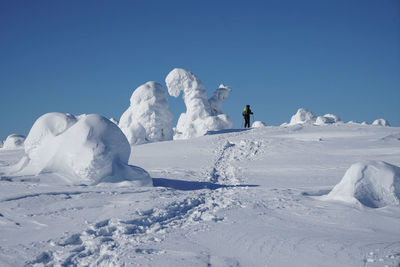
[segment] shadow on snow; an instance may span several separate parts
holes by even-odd
[[[194,190],[208,189],[213,190],[221,188],[246,187],[257,187],[260,185],[228,185],[218,184],[207,182],[186,181],[182,180],[178,180],[162,178],[152,178],[154,187],[162,187],[174,189],[179,190],[189,191]]]
[[[216,131],[207,131],[205,135],[213,135],[220,134],[231,133],[247,131],[251,129],[252,128],[248,128],[246,129],[228,129]]]

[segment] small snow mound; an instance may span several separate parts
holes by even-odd
[[[11,150],[16,149],[23,148],[25,140],[25,136],[16,134],[10,134],[6,139],[3,144],[2,149],[7,150]]]
[[[321,197],[324,200],[338,200],[353,204],[360,203],[365,206],[373,208],[383,207],[389,205],[399,205],[400,197],[400,168],[382,161],[368,161],[353,164],[346,172],[341,181],[334,187],[330,193],[325,196]]]
[[[54,113],[48,113],[37,119],[26,138],[25,149],[26,156],[18,163],[10,168],[10,175],[36,175],[45,172],[52,172],[63,174],[70,184],[96,184],[102,182],[134,181],[141,185],[150,184],[151,180],[147,172],[140,168],[127,165],[130,154],[130,145],[121,130],[109,120],[97,114],[74,116],[70,114]]]
[[[172,140],[173,138],[173,116],[168,105],[168,95],[165,88],[160,84],[156,82],[150,81],[138,87],[132,94],[130,101],[130,107],[121,115],[119,126],[128,139],[129,143],[133,145],[159,141]]]
[[[358,122],[351,120],[346,123],[348,124],[360,124]]]
[[[374,126],[390,126],[389,122],[386,120],[382,118],[380,119],[375,120],[372,124]]]
[[[314,123],[316,119],[313,113],[310,111],[306,109],[300,108],[295,115],[292,116],[290,121],[289,125],[301,124],[308,123]]]
[[[175,132],[174,139],[187,139],[201,136],[210,131],[218,131],[232,128],[232,122],[229,117],[221,112],[222,101],[227,97],[231,89],[225,85],[221,85],[210,99],[207,98],[207,95],[203,84],[198,77],[189,71],[183,69],[175,68],[167,75],[166,80],[168,91],[171,96],[178,97],[183,90],[183,96],[182,96],[186,106],[186,112],[181,114],[178,120]]]
[[[254,121],[252,125],[252,128],[256,128],[265,127],[266,125],[264,122],[260,121]]]
[[[364,121],[360,124],[363,125],[367,125],[369,124],[365,121]]]

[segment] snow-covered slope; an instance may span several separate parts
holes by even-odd
[[[0,266],[42,265],[155,266],[293,266],[397,266],[400,262],[400,206],[391,204],[376,208],[337,201],[322,201],[321,196],[326,195],[339,183],[351,165],[358,162],[383,161],[398,167],[400,163],[400,127],[375,127],[352,124],[327,125],[321,127],[310,124],[300,124],[289,127],[263,127],[246,130],[231,130],[188,140],[179,140],[133,146],[128,164],[141,166],[151,174],[155,186],[142,188],[120,184],[79,185],[49,184],[45,182],[52,173],[19,177],[2,176],[0,184]],[[12,165],[23,156],[21,150],[0,151],[0,166]],[[367,177],[375,177],[371,171]]]

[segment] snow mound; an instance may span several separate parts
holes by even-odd
[[[18,163],[9,169],[8,174],[16,176],[23,175],[36,175],[46,172],[52,172],[63,174],[68,183],[75,184],[96,184],[102,182],[110,182],[133,181],[140,185],[146,185],[152,182],[149,175],[145,170],[138,167],[127,165],[130,154],[130,146],[125,136],[119,128],[109,120],[97,114],[74,116],[70,114],[56,113],[47,113],[36,120],[25,141],[25,157]]]
[[[369,124],[365,121],[364,121],[360,124],[363,125],[367,125]]]
[[[210,99],[208,99],[202,82],[192,73],[186,70],[178,68],[174,68],[166,77],[166,83],[170,96],[178,97],[182,91],[183,93],[183,97],[186,107],[186,112],[181,114],[178,120],[174,137],[174,139],[187,139],[204,135],[209,131],[217,131],[232,128],[232,122],[229,117],[221,112],[222,101],[227,97],[231,90],[232,89],[222,84],[216,91]]]
[[[389,122],[386,120],[382,118],[380,119],[378,119],[373,122],[372,125],[377,126],[390,126]]]
[[[252,125],[252,128],[256,128],[265,127],[266,125],[264,122],[260,121],[254,121]]]
[[[399,205],[400,197],[400,168],[382,161],[368,161],[353,164],[346,172],[342,179],[332,190],[328,195],[322,197],[323,200],[337,200],[349,203],[360,203],[365,206],[373,208],[383,207],[389,205]]]
[[[346,123],[348,124],[359,124],[359,123],[353,120],[351,120]]]
[[[16,134],[10,134],[6,139],[3,144],[2,149],[7,150],[11,150],[16,149],[23,148],[25,139],[25,136]]]
[[[333,114],[326,114],[323,116],[318,116],[316,119],[315,124],[318,125],[324,125],[337,123],[341,121],[339,117]]]
[[[310,123],[314,123],[316,119],[314,114],[310,111],[306,109],[300,108],[295,115],[292,116],[290,121],[289,124],[290,125],[301,124]]]
[[[127,138],[131,145],[158,141],[173,140],[173,116],[168,105],[168,95],[165,88],[160,84],[156,82],[150,81],[138,87],[133,93],[130,99],[130,107],[121,115],[119,126]]]

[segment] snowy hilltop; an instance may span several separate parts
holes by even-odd
[[[130,106],[123,114],[118,125],[126,136],[130,144],[132,145],[158,141],[172,140],[173,136],[173,117],[168,105],[168,95],[166,89],[161,84],[151,81],[140,86],[134,90],[130,99]]]
[[[172,96],[177,97],[183,92],[183,99],[186,106],[186,112],[181,114],[178,120],[174,137],[174,139],[187,139],[204,135],[209,131],[215,131],[232,128],[232,123],[229,117],[221,112],[221,108],[222,102],[228,95],[231,90],[228,86],[221,85],[209,100],[204,87],[204,86],[197,76],[187,70],[176,68],[169,73],[166,78],[166,82],[169,94]]]
[[[59,173],[67,183],[76,184],[96,184],[102,182],[118,182],[126,180],[133,181],[140,185],[151,184],[151,179],[147,172],[140,168],[128,165],[128,161],[131,151],[129,143],[120,129],[111,121],[97,114],[74,116],[70,114],[56,113],[47,113],[36,120],[27,137],[24,144],[25,156],[16,164],[0,169],[0,171],[10,176],[38,175],[49,172]]]

